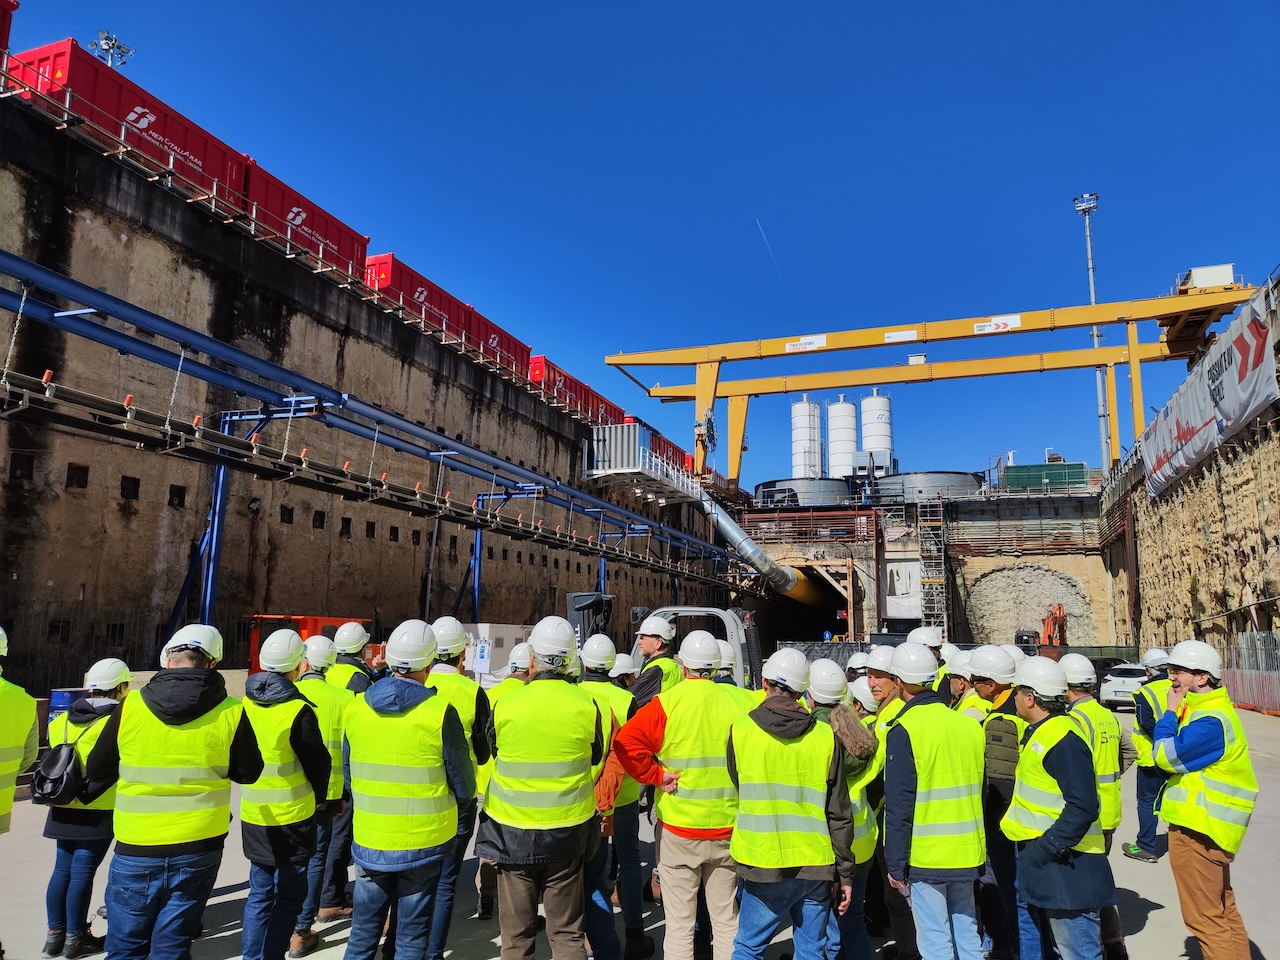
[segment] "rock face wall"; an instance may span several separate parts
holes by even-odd
[[[977,572],[983,564],[969,563],[966,574],[968,588],[964,611],[976,642],[1011,643],[1016,630],[1037,630],[1053,604],[1062,603],[1067,617],[1067,635],[1069,644],[1090,646],[1110,642],[1099,638],[1099,618],[1106,620],[1107,604],[1092,602],[1085,582],[1098,580],[1091,558],[1074,558],[1080,561],[1074,574],[1061,569],[1064,557],[1057,557],[1050,561],[1028,561],[993,565],[986,572]]]

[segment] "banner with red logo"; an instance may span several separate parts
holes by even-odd
[[[1142,436],[1142,453],[1146,470],[1146,484],[1149,496],[1157,496],[1250,422],[1279,397],[1271,327],[1266,323],[1262,299],[1269,291],[1265,286],[1196,365]]]

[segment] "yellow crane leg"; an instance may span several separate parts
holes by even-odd
[[[720,364],[716,361],[696,364],[695,391],[695,418],[700,424],[713,415],[714,407],[719,379]],[[706,469],[708,452],[706,440],[706,429],[700,426],[695,432],[695,474],[702,475]]]
[[[741,471],[742,456],[745,449],[747,416],[750,397],[745,395],[728,398],[728,407],[727,441],[728,447],[726,478],[731,488],[738,488]]]
[[[1145,411],[1141,375],[1141,365],[1137,358],[1139,357],[1139,347],[1137,322],[1131,321],[1126,324],[1127,329],[1129,358],[1128,365],[1129,369],[1132,413],[1135,440],[1141,437],[1145,429]]]
[[[1116,417],[1117,401],[1117,387],[1115,363],[1106,365],[1106,398],[1109,429],[1109,448],[1110,466],[1117,466],[1120,461],[1120,439],[1118,422]]]

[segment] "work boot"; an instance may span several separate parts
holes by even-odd
[[[49,930],[41,954],[42,958],[49,960],[49,958],[59,957],[62,953],[65,942],[65,930]]]
[[[307,930],[296,930],[291,937],[288,952],[288,957],[294,960],[305,957],[316,950],[318,946],[318,934],[309,929]]]
[[[646,960],[654,955],[656,948],[655,941],[645,933],[642,927],[629,928],[625,929],[625,943],[623,960]]]
[[[1126,857],[1148,863],[1157,863],[1159,859],[1157,855],[1142,848],[1136,842],[1123,847],[1122,852]]]
[[[1122,941],[1103,944],[1103,960],[1130,960],[1126,945],[1122,939]]]
[[[479,894],[476,912],[472,915],[470,919],[477,920],[487,920],[492,918],[494,902],[493,897]]]
[[[62,956],[66,960],[77,960],[77,958],[103,952],[105,945],[105,938],[94,937],[88,930],[75,938],[75,940],[65,946]]]
[[[321,907],[318,911],[317,918],[321,921],[329,922],[337,920],[351,918],[354,910],[351,906],[343,905],[332,907]]]

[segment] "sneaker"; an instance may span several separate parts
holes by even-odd
[[[65,960],[77,960],[77,958],[103,952],[105,945],[105,938],[94,937],[90,932],[86,931],[65,947],[62,955]]]
[[[308,955],[317,949],[319,940],[318,934],[311,930],[300,931],[296,930],[291,937],[287,957],[297,960]]]
[[[1124,846],[1122,851],[1125,857],[1149,863],[1157,863],[1159,859],[1157,855],[1144,849],[1135,843]]]
[[[52,958],[59,957],[62,953],[65,941],[65,931],[61,930],[49,930],[40,956],[46,960]]]

